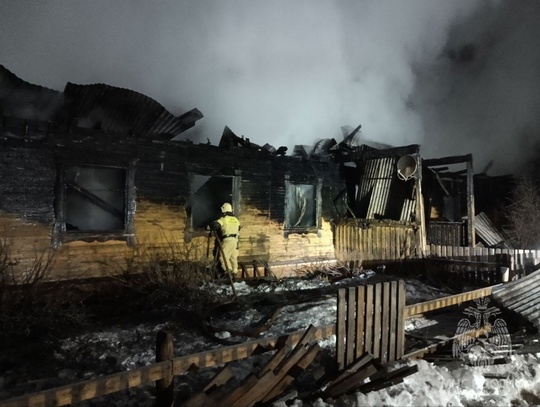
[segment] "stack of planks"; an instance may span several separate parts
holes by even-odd
[[[276,352],[265,366],[257,373],[250,374],[234,386],[228,384],[235,376],[233,371],[228,365],[220,370],[202,392],[192,397],[183,404],[187,407],[226,406],[232,407],[237,406],[248,407],[260,403],[269,403],[278,400],[280,396],[288,390],[298,376],[310,366],[321,348],[315,340],[315,336],[317,329],[311,325],[306,331],[294,348],[288,339]]]
[[[330,379],[328,378],[324,379],[321,390],[317,396],[323,399],[334,398],[357,391],[365,393],[382,389],[402,382],[405,377],[417,372],[419,368],[415,365],[409,366],[404,366],[391,371],[369,352],[365,353],[343,370],[336,376]]]

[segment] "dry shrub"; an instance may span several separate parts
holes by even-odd
[[[188,301],[206,301],[209,294],[203,288],[203,283],[212,280],[211,265],[205,255],[205,249],[202,244],[179,242],[172,238],[168,238],[163,234],[161,245],[138,243],[133,258],[129,262],[124,275],[130,277],[125,280],[129,287],[144,294],[147,307],[156,307],[171,302]]]
[[[20,262],[12,256],[9,241],[5,238],[0,238],[0,328],[4,337],[13,336],[18,337],[49,333],[68,324],[80,324],[85,322],[84,310],[79,302],[73,300],[73,296],[70,289],[59,282],[48,281],[54,265],[55,253],[51,250],[45,250],[40,253],[36,252],[34,261],[22,272]]]
[[[505,228],[505,233],[513,247],[523,249],[536,249],[540,248],[540,196],[538,188],[532,180],[528,177],[523,177],[517,184],[512,195],[511,203],[507,208],[507,216],[508,224]]]
[[[350,256],[346,256],[347,261],[341,260],[333,264],[330,260],[332,260],[331,256],[323,256],[318,259],[307,262],[308,264],[296,270],[298,274],[306,278],[317,278],[326,281],[332,281],[361,275],[364,271],[362,267],[362,261],[359,257],[358,253],[352,253],[351,251]]]

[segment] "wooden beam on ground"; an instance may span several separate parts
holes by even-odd
[[[408,318],[431,311],[455,305],[459,305],[465,302],[491,295],[494,288],[499,286],[500,284],[487,287],[441,298],[406,306],[404,309],[404,317]]]
[[[423,348],[414,350],[403,356],[403,359],[418,359],[428,354],[433,353],[443,346],[467,336],[472,337],[477,337],[485,333],[486,331],[484,327],[478,329],[466,331],[461,334],[445,339],[433,344]]]

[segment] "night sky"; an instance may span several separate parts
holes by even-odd
[[[152,97],[177,116],[196,107],[206,116],[185,135],[194,140],[218,142],[225,126],[259,144],[287,145],[290,152],[295,144],[313,145],[320,138],[342,139],[342,127],[362,125],[359,142],[369,140],[396,146],[419,143],[423,157],[432,158],[473,153],[475,172],[480,172],[491,159],[495,161],[488,174],[519,173],[528,168],[540,136],[540,0],[513,0],[199,0],[0,0],[0,63],[25,81],[62,91],[68,81],[77,84],[103,83],[133,90]]]

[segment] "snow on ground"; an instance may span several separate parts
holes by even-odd
[[[346,407],[369,406],[511,406],[540,405],[540,354],[518,354],[511,357],[510,363],[483,367],[471,367],[461,363],[438,365],[422,360],[407,361],[418,366],[419,372],[405,378],[403,383],[385,389],[364,394],[357,393],[335,400],[318,400],[309,402],[299,399],[289,401],[287,405],[298,407],[311,406],[318,407],[335,406]],[[132,327],[117,327],[98,332],[91,332],[64,340],[56,355],[59,364],[70,355],[79,357],[80,361],[93,359],[97,362],[96,366],[111,365],[111,372],[131,369],[155,363],[155,338],[158,331],[172,329],[170,324],[153,325],[147,323]],[[264,336],[274,336],[305,329],[311,324],[321,326],[335,323],[336,317],[337,299],[335,295],[325,295],[323,290],[310,304],[302,303],[287,305],[281,308],[278,317]],[[235,282],[234,286],[239,300],[253,296],[293,292],[300,296],[304,290],[322,290],[331,284],[319,279],[292,279],[279,282],[270,282],[254,285],[243,282]],[[151,388],[130,390],[122,394],[83,402],[81,406],[152,406]],[[175,354],[179,356],[203,351],[223,346],[196,332],[184,331],[180,329],[174,332]],[[418,280],[406,280],[408,301],[416,302],[449,295]],[[260,319],[260,315],[253,311],[234,316],[235,320],[227,321],[226,328],[219,332],[219,337],[233,339],[235,327],[245,327]],[[79,372],[73,366],[58,370],[58,378],[76,382],[108,372],[89,371]],[[424,317],[406,320],[406,331],[437,324],[434,320]],[[177,379],[177,390],[189,394],[195,384],[190,372]],[[246,376],[253,368],[253,361],[235,361],[239,376]],[[367,280],[375,276],[372,272],[339,282],[344,285]],[[322,347],[332,353],[335,349],[335,337],[319,342]],[[220,295],[231,295],[231,287],[226,285],[216,285],[212,288]],[[202,377],[207,382],[213,376],[211,371]],[[276,403],[274,407],[285,407],[283,403]],[[251,338],[245,338],[237,342],[247,341]]]

